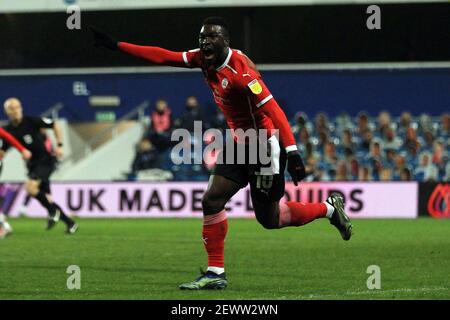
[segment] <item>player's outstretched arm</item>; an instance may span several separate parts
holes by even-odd
[[[94,38],[94,45],[97,47],[103,47],[107,48],[111,50],[117,50],[118,48],[118,41],[116,40],[111,36],[99,30],[95,27],[93,26],[89,26],[89,29],[93,32]]]
[[[89,27],[94,35],[94,45],[98,47],[104,47],[113,50],[120,50],[131,55],[147,60],[154,64],[167,66],[182,67],[189,67],[186,61],[183,57],[183,52],[176,52],[153,46],[142,46],[118,41],[111,36],[103,32],[92,26]]]

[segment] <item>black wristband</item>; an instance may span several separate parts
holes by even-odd
[[[59,147],[63,147],[63,143],[58,143],[57,146]]]

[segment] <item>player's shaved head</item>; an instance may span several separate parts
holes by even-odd
[[[19,123],[22,119],[23,118],[22,105],[19,99],[14,97],[13,97],[6,99],[4,103],[4,110],[6,115],[7,115],[11,122],[15,123]]]
[[[11,106],[21,106],[21,103],[19,99],[15,97],[11,97],[7,99],[6,99],[4,103],[4,108],[5,112]]]

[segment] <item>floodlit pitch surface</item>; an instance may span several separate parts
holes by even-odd
[[[348,242],[344,242],[338,233],[326,220],[316,221],[303,227],[277,230],[265,230],[253,219],[230,219],[226,247],[226,265],[229,287],[221,291],[181,291],[177,288],[180,283],[192,280],[199,275],[198,267],[206,265],[206,257],[201,239],[201,219],[128,219],[81,220],[79,233],[74,236],[66,236],[61,222],[53,231],[44,231],[45,220],[22,219],[11,220],[15,234],[0,243],[0,299],[329,299],[450,299],[450,220],[436,220],[424,218],[413,220],[354,220],[356,235]],[[367,288],[367,268],[372,265],[380,266],[381,273],[381,290]],[[81,271],[81,289],[67,289],[67,280],[70,275],[66,271],[69,265],[78,265]]]

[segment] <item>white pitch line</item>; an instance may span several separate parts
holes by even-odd
[[[312,294],[308,295],[298,296],[298,299],[322,299],[349,296],[367,295],[374,294],[383,294],[390,293],[409,292],[407,293],[416,292],[427,292],[442,291],[446,291],[450,288],[440,287],[424,287],[422,288],[404,288],[385,290],[379,289],[360,291],[348,291],[343,293],[335,294],[327,294],[323,295],[317,294]]]

